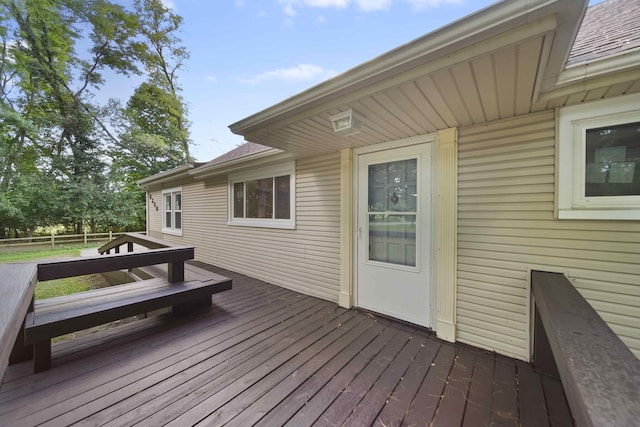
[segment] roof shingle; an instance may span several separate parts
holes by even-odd
[[[567,66],[588,62],[614,55],[620,54],[640,48],[640,0],[607,0],[588,8],[567,62]]]
[[[272,147],[269,147],[255,143],[249,142],[248,141],[230,151],[225,153],[220,156],[215,158],[204,165],[205,168],[211,166],[247,156],[251,154],[270,149]]]

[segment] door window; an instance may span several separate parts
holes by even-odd
[[[411,159],[368,165],[368,233],[369,243],[368,260],[373,261],[413,267],[417,266],[416,257],[417,213],[417,159]]]

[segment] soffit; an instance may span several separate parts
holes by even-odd
[[[552,32],[545,32],[514,43],[509,46],[489,52],[480,52],[466,60],[442,65],[425,64],[424,70],[414,69],[407,75],[395,75],[396,85],[383,85],[372,93],[364,93],[344,97],[336,102],[316,108],[311,114],[298,116],[247,134],[245,138],[257,143],[274,147],[303,156],[357,147],[431,133],[441,129],[471,125],[528,113],[540,78],[541,59],[548,46]],[[344,136],[333,133],[329,117],[351,108],[363,118],[363,125],[360,133],[350,136]]]
[[[541,105],[538,99],[546,86],[555,87],[559,73],[567,57],[586,3],[580,2],[571,3],[552,0],[514,1],[502,2],[467,19],[400,48],[327,82],[230,126],[233,131],[244,136],[246,140],[284,150],[298,156],[312,155],[431,133],[441,129],[471,125],[528,113]],[[329,117],[350,108],[364,118],[360,134],[347,137],[333,133]],[[445,47],[439,48],[440,39],[448,42]],[[493,16],[501,16],[497,23],[490,21]],[[467,27],[476,32],[465,33]]]

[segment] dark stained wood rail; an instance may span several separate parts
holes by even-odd
[[[195,252],[193,246],[176,246],[165,248],[155,249],[144,252],[106,255],[91,257],[86,257],[67,260],[43,262],[38,265],[38,280],[42,281],[83,275],[100,273],[124,269],[167,263],[169,264],[169,282],[178,282],[184,280],[184,261],[193,259]]]
[[[531,280],[536,309],[534,364],[549,358],[544,352],[549,349],[557,367],[573,417],[577,426],[636,426],[640,419],[640,362],[581,295],[563,274],[533,271]],[[544,343],[544,335],[549,342]],[[545,334],[540,334],[542,327]]]
[[[155,238],[139,233],[125,233],[120,236],[106,243],[97,250],[101,254],[105,253],[109,254],[111,250],[115,249],[116,253],[119,253],[119,247],[127,243],[129,249],[128,252],[132,252],[131,245],[136,244],[143,246],[149,249],[157,249],[171,247],[180,247],[175,243]]]
[[[24,319],[33,302],[33,297],[37,280],[37,264],[32,264],[12,264],[0,265],[0,380],[2,379],[10,359],[16,357],[20,358],[20,355],[12,354],[13,344],[18,339],[24,339]]]

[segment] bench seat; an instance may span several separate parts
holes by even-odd
[[[211,304],[211,295],[233,288],[231,280],[221,276],[212,279],[187,281],[170,283],[163,279],[153,279],[108,287],[81,293],[36,301],[34,311],[27,314],[25,322],[25,345],[34,345],[34,371],[38,372],[51,368],[51,338],[117,320],[141,314],[158,309],[172,306],[174,313],[189,312],[192,308]]]

